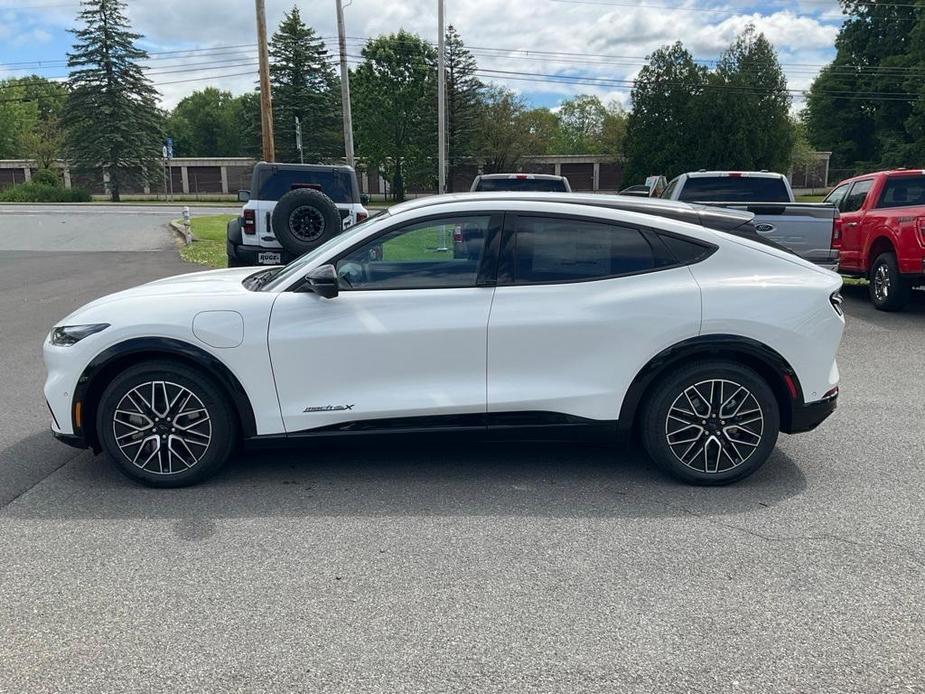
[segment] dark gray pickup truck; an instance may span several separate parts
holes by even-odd
[[[805,259],[830,269],[836,269],[838,264],[838,250],[832,248],[833,233],[838,212],[834,205],[826,203],[797,203],[787,178],[779,173],[761,172],[699,171],[682,174],[671,181],[661,197],[665,199],[748,211],[755,215],[752,224],[758,234],[787,248]]]

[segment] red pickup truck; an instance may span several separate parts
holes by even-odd
[[[834,204],[841,212],[834,229],[832,247],[839,250],[839,271],[844,275],[868,278],[870,298],[876,308],[888,311],[901,310],[909,300],[913,287],[925,285],[925,170],[898,169],[861,175],[838,184],[824,201]]]

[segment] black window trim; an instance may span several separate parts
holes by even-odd
[[[603,218],[563,213],[508,212],[505,216],[503,229],[501,235],[500,253],[497,266],[497,287],[520,287],[573,284],[605,281],[654,273],[697,264],[705,260],[718,250],[718,245],[666,230]],[[594,223],[621,227],[639,232],[649,245],[656,263],[660,253],[655,247],[656,243],[664,256],[676,259],[674,263],[637,271],[590,278],[519,283],[514,281],[513,267],[516,248],[516,226],[518,217],[555,218],[587,223]],[[676,256],[667,246],[658,239],[659,235],[666,235],[703,247],[705,252],[692,261],[678,261]]]
[[[498,248],[504,223],[505,212],[496,210],[482,210],[460,213],[439,213],[418,217],[412,220],[401,221],[357,242],[334,257],[322,263],[336,265],[348,255],[362,247],[382,237],[406,227],[444,218],[489,217],[489,224],[483,252],[477,270],[475,282],[456,285],[445,285],[437,287],[375,287],[355,288],[343,287],[338,290],[343,293],[349,292],[354,293],[367,292],[459,289],[469,289],[495,286],[498,268]],[[286,291],[296,291],[304,284],[304,280],[300,279]]]

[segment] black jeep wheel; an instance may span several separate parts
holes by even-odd
[[[272,217],[272,226],[277,239],[284,249],[295,255],[300,255],[314,249],[343,231],[343,225],[337,205],[326,195],[320,191],[312,189],[297,189],[285,194],[276,204]]]

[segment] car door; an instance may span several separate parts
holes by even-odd
[[[862,228],[864,213],[863,207],[865,200],[873,185],[873,179],[861,179],[853,183],[849,191],[842,199],[839,207],[841,224],[842,242],[839,259],[840,266],[847,269],[858,269],[863,267],[863,241]]]
[[[447,418],[476,414],[480,422],[486,408],[486,352],[487,324],[493,292],[502,214],[437,216],[392,227],[330,260],[338,271],[340,295],[328,300],[311,293],[291,291],[282,293],[274,304],[269,327],[269,346],[284,425],[289,433],[375,420],[386,426],[383,420],[427,417],[426,424],[445,422]],[[463,244],[454,249],[452,234],[455,228],[463,229]],[[390,423],[414,426],[425,420]]]
[[[617,420],[625,392],[641,367],[662,350],[700,332],[700,291],[688,268],[666,256],[666,246],[655,232],[619,222],[582,217],[509,213],[506,218],[498,280],[488,328],[488,408],[490,415],[512,413],[547,421],[552,414],[600,420]]]

